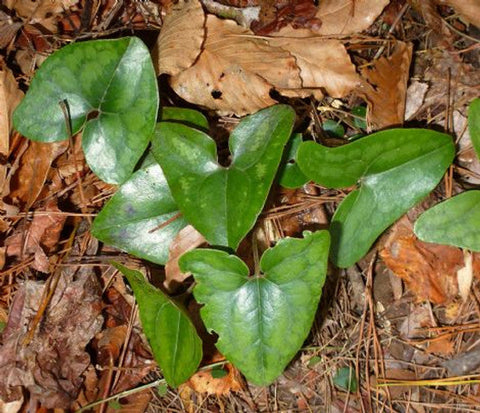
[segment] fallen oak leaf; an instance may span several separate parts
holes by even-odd
[[[189,102],[216,110],[221,114],[234,114],[241,116],[272,105],[276,103],[270,96],[270,92],[274,87],[288,89],[301,87],[300,71],[293,56],[288,52],[280,48],[271,46],[266,39],[255,37],[250,30],[243,28],[232,21],[220,19],[212,15],[208,15],[206,21],[206,37],[202,52],[194,65],[170,79],[171,86],[178,95]]]
[[[162,27],[158,39],[152,52],[154,64],[158,74],[164,73],[175,75],[188,68],[194,63],[201,51],[201,47],[205,36],[205,14],[199,0],[182,0],[177,3],[164,18]]]
[[[344,97],[360,84],[360,79],[352,62],[344,46],[340,41],[331,39],[323,39],[310,30],[302,29],[295,30],[289,25],[269,39],[270,44],[288,51],[294,56],[300,69],[300,76],[302,80],[302,87],[296,91],[291,89],[279,91],[289,96],[295,96],[296,92],[300,98],[311,94],[318,99],[323,98],[323,89],[332,97],[340,98]]]
[[[389,2],[389,0],[322,0],[319,4],[317,13],[315,17],[321,20],[322,24],[315,32],[321,35],[346,35],[360,32],[368,28],[382,12],[385,7]]]

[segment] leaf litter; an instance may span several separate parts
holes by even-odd
[[[244,115],[288,98],[296,110],[305,136],[323,140],[321,122],[331,119],[345,128],[347,137],[360,132],[352,122],[353,107],[367,101],[369,126],[374,130],[400,124],[433,126],[453,132],[461,147],[453,172],[438,188],[435,202],[456,193],[476,184],[477,161],[464,126],[467,106],[478,93],[478,6],[476,1],[321,1],[317,7],[310,1],[222,1],[227,8],[260,6],[263,13],[258,22],[246,27],[202,11],[200,3],[80,1],[32,2],[5,2],[0,17],[0,53],[6,57],[2,72],[10,72],[25,91],[31,76],[46,56],[66,41],[100,35],[104,37],[119,30],[154,29],[149,45],[168,34],[172,56],[159,61],[158,73],[169,74],[173,91],[165,90],[163,104],[186,101],[212,118],[228,124],[230,114]],[[478,254],[418,241],[403,218],[374,247],[380,254],[372,268],[372,254],[345,271],[336,271],[327,284],[314,328],[300,353],[274,387],[264,388],[240,381],[223,381],[201,371],[193,390],[182,392],[169,390],[162,396],[146,390],[105,408],[168,411],[224,410],[265,411],[375,411],[381,402],[391,410],[440,408],[476,412],[478,402],[474,384],[445,385],[444,378],[478,373]],[[48,308],[29,346],[23,347],[11,344],[27,333],[27,323],[37,311],[43,278],[57,265],[77,214],[96,213],[115,188],[99,182],[85,165],[80,152],[75,155],[82,168],[73,167],[72,148],[42,150],[6,129],[5,110],[0,112],[3,192],[1,208],[4,266],[0,275],[0,321],[9,319],[0,345],[1,361],[19,370],[15,379],[28,389],[22,396],[12,389],[10,399],[0,396],[0,403],[17,412],[26,403],[41,402],[42,407],[81,406],[159,378],[133,312],[131,292],[107,264],[113,258],[137,267],[138,261],[104,245],[99,252],[69,256],[51,303],[62,303]],[[327,227],[335,206],[347,193],[310,185],[310,191],[298,190],[272,197],[259,222],[266,246],[282,235],[298,235],[306,226]],[[361,398],[330,386],[331,380],[340,368],[357,369]],[[165,269],[151,265],[152,281],[160,285],[165,281]],[[190,283],[178,274],[180,293],[189,293]],[[70,335],[58,331],[59,325],[71,329],[89,321],[89,328],[76,328]],[[21,95],[10,74],[4,78],[14,95]],[[11,109],[15,103],[9,90],[0,100]],[[55,350],[62,363],[45,363]],[[405,120],[405,100],[416,102]],[[434,379],[442,388],[429,388],[423,380]],[[424,86],[417,97],[412,86],[417,80]],[[166,48],[165,40],[158,40],[154,48]],[[394,380],[396,387],[376,387]],[[245,241],[244,251],[251,251],[251,240]],[[77,233],[77,241],[84,242],[89,238]],[[309,365],[311,357],[320,357],[320,362]],[[26,286],[35,293],[28,300]],[[105,322],[99,322],[101,307]],[[55,343],[70,343],[60,348]]]

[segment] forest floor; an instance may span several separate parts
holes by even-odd
[[[260,7],[260,18],[249,27],[259,36],[270,36],[291,24],[319,33],[330,24],[348,28],[347,34],[326,35],[340,40],[350,60],[336,61],[336,73],[329,73],[313,94],[306,89],[288,96],[276,93],[259,97],[290,104],[297,113],[297,131],[332,146],[347,142],[349,138],[393,126],[422,127],[443,131],[453,135],[457,150],[455,161],[436,190],[383,234],[365,258],[344,271],[331,266],[315,321],[307,341],[281,377],[266,388],[248,383],[231,364],[223,364],[228,374],[215,379],[209,366],[223,361],[222,355],[212,349],[205,355],[200,372],[176,390],[165,387],[142,332],[132,292],[122,275],[109,264],[113,260],[146,271],[155,285],[162,285],[166,270],[99,242],[89,234],[92,221],[117,188],[96,178],[84,161],[79,134],[70,141],[47,144],[30,141],[11,128],[11,113],[25,93],[35,72],[48,55],[72,41],[136,35],[154,50],[165,14],[173,7],[171,1],[95,0],[4,0],[0,6],[0,266],[0,329],[11,334],[0,339],[0,408],[7,412],[77,411],[86,406],[101,412],[452,412],[480,412],[480,261],[476,255],[453,247],[422,243],[413,233],[413,224],[420,213],[441,200],[480,185],[480,163],[470,143],[467,124],[468,105],[480,92],[480,7],[476,1],[336,1],[345,12],[333,16],[317,14],[322,6],[307,0],[202,2],[206,14],[233,15],[239,23],[245,17],[240,8]],[[256,226],[269,242],[281,236],[296,236],[306,229],[326,228],[344,192],[309,183],[297,189],[274,188]],[[235,102],[228,108],[197,95],[179,97],[175,83],[163,73],[159,78],[161,106],[187,107],[202,111],[209,121],[211,135],[217,142],[221,152],[225,152],[228,133],[238,122],[238,115],[257,110],[251,102]],[[363,86],[350,86],[352,76],[362,75]],[[239,83],[221,93],[233,93],[245,86]],[[189,311],[198,315],[198,305],[192,302]],[[239,250],[252,249],[247,239]],[[51,309],[50,301],[63,303]],[[195,62],[196,71],[207,70]]]

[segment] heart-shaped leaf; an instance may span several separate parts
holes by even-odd
[[[129,177],[148,144],[154,130],[159,103],[156,78],[148,49],[139,38],[130,37],[113,40],[97,40],[70,44],[50,56],[36,72],[25,98],[17,108],[13,117],[15,128],[23,135],[33,140],[48,142],[68,139],[67,123],[65,114],[61,107],[61,101],[67,106],[73,134],[83,129],[82,144],[87,162],[91,168],[102,180],[112,183],[122,183]]]
[[[297,151],[303,140],[301,133],[298,133],[293,135],[287,145],[285,152],[284,160],[279,171],[279,182],[282,187],[291,189],[300,187],[310,180],[305,176],[296,163],[296,157]]]
[[[480,97],[471,102],[468,113],[468,124],[470,135],[471,140],[477,155],[480,159]]]
[[[245,263],[235,256],[219,250],[199,249],[187,253],[180,258],[180,266],[183,271],[193,273],[197,284],[194,290],[194,295],[198,302],[206,304],[201,310],[202,318],[208,330],[216,332],[219,336],[217,347],[249,380],[258,385],[267,385],[275,380],[302,345],[310,330],[326,277],[327,261],[330,238],[327,231],[319,231],[314,233],[304,232],[304,239],[287,238],[280,240],[276,246],[266,251],[260,260],[260,268],[264,275],[249,276],[249,271]]]
[[[232,133],[229,144],[232,157],[231,165],[226,169],[217,163],[216,144],[208,135],[180,124],[165,122],[160,123],[153,139],[152,152],[163,169],[173,196],[180,210],[188,221],[212,244],[228,246],[235,249],[254,224],[263,207],[280,161],[284,147],[290,135],[295,116],[292,109],[285,105],[277,105],[258,112],[243,119]]]
[[[452,140],[448,135],[429,130],[415,129],[393,129],[376,133],[347,145],[335,148],[330,148],[311,142],[306,142],[301,145],[297,154],[297,162],[303,172],[312,180],[324,186],[334,188],[345,188],[359,183],[359,188],[350,193],[339,206],[332,220],[330,230],[332,238],[331,257],[336,266],[344,268],[351,266],[367,252],[377,237],[391,224],[434,189],[454,157],[455,150]]]
[[[159,165],[154,160],[151,164],[135,172],[129,180],[123,184],[98,215],[93,223],[92,234],[101,241],[107,244],[112,245],[134,255],[159,264],[166,264],[168,257],[170,244],[181,229],[188,224],[181,215],[175,202],[172,197],[164,175]]]
[[[475,251],[480,251],[480,191],[476,190],[470,190],[445,201],[424,212],[418,219],[415,224],[414,229],[415,234],[422,240],[427,242],[450,245],[468,249]]]
[[[174,201],[162,170],[150,154],[146,158],[141,169],[134,173],[130,179],[124,183],[95,219],[92,228],[92,234],[101,241],[107,244],[112,245],[138,257],[163,265],[167,262],[169,254],[169,246],[180,230],[187,225]],[[208,128],[208,121],[200,112],[190,109],[170,107],[162,109],[162,120],[166,120],[184,123],[200,128]]]
[[[185,382],[197,369],[202,357],[202,343],[193,324],[185,312],[173,302],[170,298],[147,282],[140,272],[127,268],[120,264],[113,262],[114,266],[126,276],[133,290],[139,309],[140,318],[144,332],[151,346],[155,359],[161,368],[166,381],[170,386],[175,387]]]

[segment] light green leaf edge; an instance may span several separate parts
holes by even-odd
[[[332,239],[331,258],[333,263],[340,268],[346,268],[352,265],[366,254],[378,236],[394,222],[435,188],[453,159],[455,150],[451,137],[443,133],[421,129],[394,129],[376,133],[347,145],[335,148],[328,148],[312,142],[304,142],[298,150],[297,162],[304,173],[317,183],[326,187],[343,188],[359,183],[360,188],[351,192],[342,202],[332,218],[330,229]]]
[[[418,238],[426,242],[449,245],[480,252],[480,190],[471,190],[458,195],[443,202],[431,208],[423,213],[416,221],[414,227],[414,231]]]
[[[139,309],[140,318],[144,332],[151,346],[155,359],[159,365],[166,381],[171,387],[176,387],[185,382],[196,372],[202,358],[202,342],[193,324],[185,312],[172,301],[169,297],[146,281],[141,272],[130,269],[118,263],[112,262],[113,266],[126,276],[133,290]]]
[[[83,129],[82,144],[87,163],[96,175],[106,182],[119,184],[127,180],[145,150],[154,131],[158,109],[159,101],[156,77],[148,49],[141,40],[134,36],[113,40],[95,40],[70,44],[51,55],[36,72],[25,97],[14,112],[13,121],[15,128],[23,135],[33,140],[50,142],[68,139],[65,116],[59,102],[67,102],[73,135]],[[88,120],[89,115],[95,114],[95,118]]]
[[[480,159],[480,98],[475,98],[471,103],[469,107],[468,114],[468,126],[471,140],[474,148],[476,152],[478,158]]]
[[[305,176],[296,163],[296,157],[298,149],[303,140],[302,134],[296,132],[290,139],[286,146],[284,158],[278,172],[279,178],[279,183],[283,188],[293,189],[301,187],[309,181],[309,178]]]
[[[314,233],[304,232],[304,239],[284,238],[275,247],[266,251],[261,258],[260,267],[264,275],[248,277],[249,271],[245,263],[235,256],[219,250],[199,249],[184,254],[179,261],[181,271],[193,273],[197,284],[194,289],[194,295],[198,302],[205,304],[201,311],[201,316],[208,330],[216,332],[219,336],[216,346],[223,355],[230,361],[253,383],[259,385],[268,385],[276,379],[301,347],[309,332],[314,318],[326,276],[328,251],[330,240],[328,231],[318,231]]]

